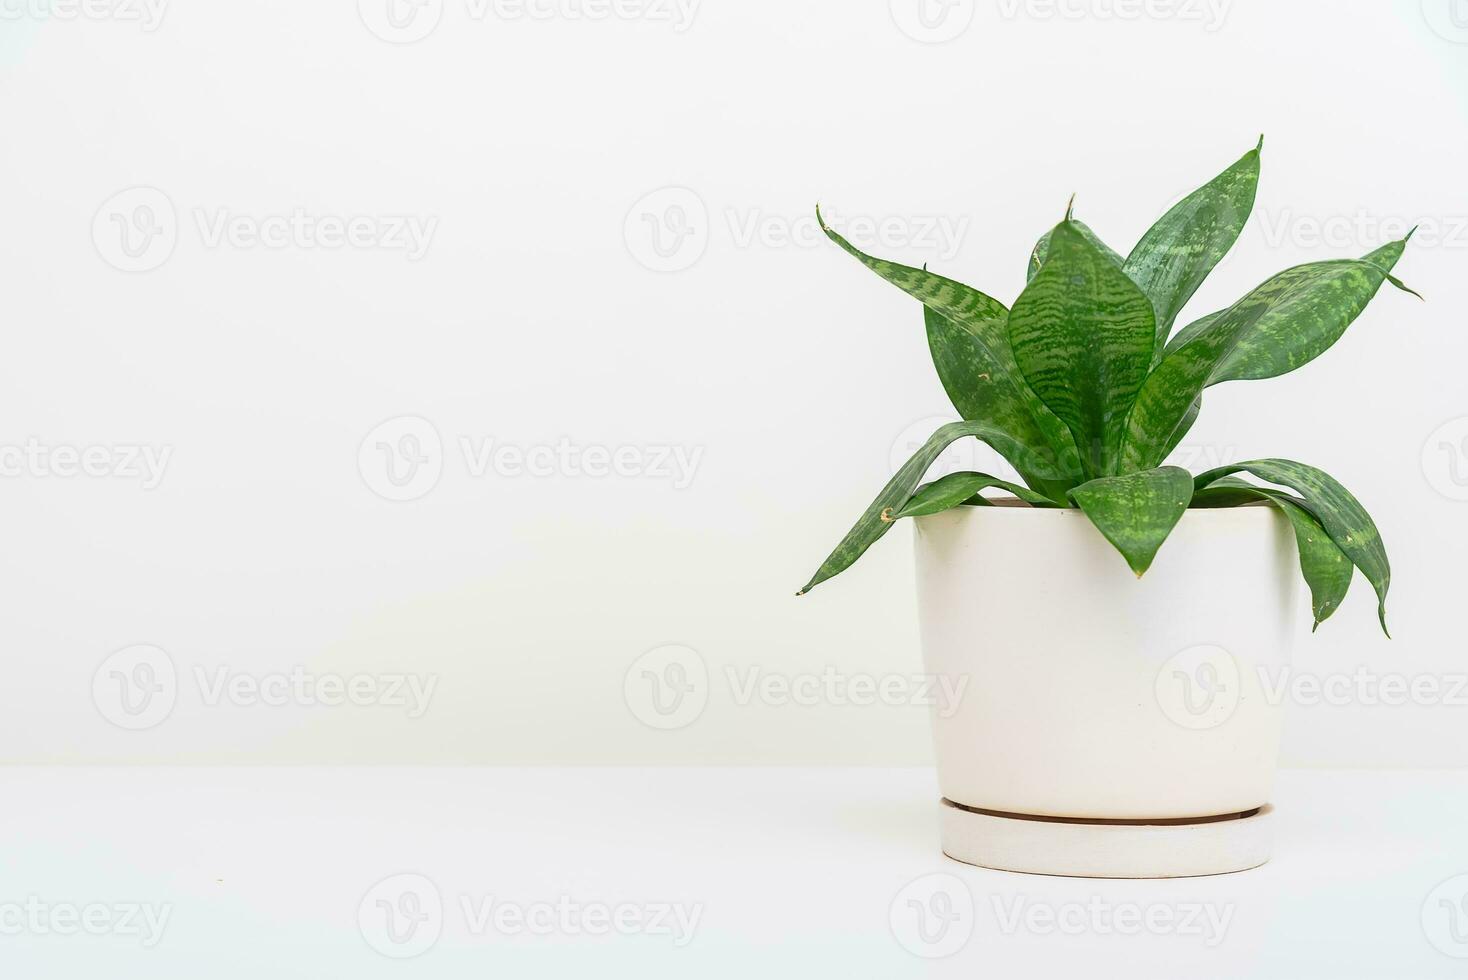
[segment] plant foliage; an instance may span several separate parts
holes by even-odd
[[[1390,567],[1377,528],[1359,502],[1333,478],[1313,467],[1287,460],[1264,459],[1227,466],[1193,477],[1180,467],[1163,465],[1198,417],[1206,388],[1226,381],[1267,379],[1295,370],[1332,347],[1385,282],[1410,292],[1392,273],[1411,234],[1360,257],[1301,264],[1273,276],[1231,305],[1173,330],[1180,311],[1238,238],[1253,207],[1259,174],[1261,144],[1163,214],[1124,259],[1070,212],[1031,250],[1026,286],[1010,308],[976,289],[928,271],[868,256],[821,222],[825,235],[871,270],[922,303],[929,347],[940,381],[963,421],[942,426],[896,474],[800,593],[845,570],[897,521],[964,505],[986,505],[981,490],[1002,489],[1032,507],[1079,507],[1141,577],[1187,508],[1259,503],[1280,509],[1293,528],[1317,626],[1338,608],[1357,568],[1375,589],[1383,631]],[[926,472],[946,446],[968,436],[986,442],[1015,468],[1026,487],[971,471],[920,484]],[[1274,486],[1249,483],[1240,472]]]

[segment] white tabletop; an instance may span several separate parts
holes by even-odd
[[[11,769],[0,773],[5,855],[0,876],[0,975],[7,978],[396,977],[1071,977],[1430,978],[1468,975],[1468,937],[1468,876],[1468,838],[1468,773],[1285,771],[1276,794],[1280,837],[1274,862],[1256,871],[1222,877],[1163,881],[1102,881],[1017,875],[961,866],[937,851],[934,774],[920,769]]]

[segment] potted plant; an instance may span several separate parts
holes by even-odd
[[[971,287],[937,274],[866,255],[820,221],[829,238],[874,272],[921,302],[933,365],[962,420],[942,426],[892,478],[800,593],[843,571],[898,522],[914,518],[921,637],[928,671],[968,677],[966,699],[934,721],[945,853],[969,863],[1020,871],[1115,877],[1148,877],[1215,873],[1257,866],[1270,856],[1270,791],[1279,740],[1281,706],[1265,698],[1260,673],[1286,664],[1294,634],[1297,578],[1308,584],[1316,628],[1338,608],[1357,568],[1375,590],[1383,632],[1390,569],[1380,536],[1368,513],[1340,483],[1312,465],[1263,458],[1193,474],[1165,462],[1197,418],[1207,388],[1225,381],[1274,378],[1315,359],[1336,341],[1385,282],[1407,290],[1392,274],[1407,237],[1360,257],[1303,264],[1269,278],[1232,305],[1172,329],[1186,302],[1239,236],[1255,200],[1262,141],[1253,150],[1166,212],[1123,259],[1068,211],[1031,252],[1027,284],[1011,308]],[[1016,469],[1024,485],[975,471],[921,482],[945,448],[962,437],[985,441]]]

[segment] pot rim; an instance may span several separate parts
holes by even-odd
[[[1001,497],[987,498],[993,506],[969,505],[961,504],[933,514],[923,515],[913,518],[919,521],[938,516],[952,511],[966,509],[980,512],[1001,511],[1030,511],[1038,513],[1082,514],[1079,507],[1037,507],[1012,496]],[[1254,500],[1227,507],[1190,507],[1185,510],[1184,516],[1195,513],[1226,513],[1252,509],[1260,509],[1270,512],[1275,512],[1274,504],[1261,500]]]

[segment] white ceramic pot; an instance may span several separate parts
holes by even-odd
[[[925,669],[963,684],[961,699],[933,717],[938,773],[943,797],[963,811],[1115,826],[1216,823],[1216,818],[1246,818],[1269,803],[1283,709],[1264,695],[1287,662],[1294,635],[1300,577],[1289,523],[1269,505],[1187,511],[1141,580],[1080,511],[999,506],[957,508],[916,520],[917,583]],[[1261,863],[1257,840],[1247,857],[1212,855],[1213,864]],[[1160,873],[1210,873],[1187,863]],[[1159,871],[1142,860],[1135,874]],[[1131,876],[1124,857],[1114,872]]]

